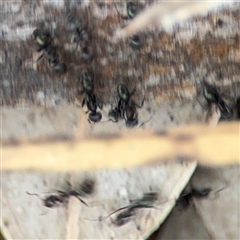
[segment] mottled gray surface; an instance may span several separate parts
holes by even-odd
[[[188,181],[196,165],[196,162],[190,162],[182,163],[177,161],[157,166],[147,166],[122,170],[104,170],[88,173],[50,174],[31,172],[7,172],[3,173],[1,182],[2,190],[1,202],[2,206],[2,217],[3,221],[2,229],[3,233],[7,238],[16,239],[65,239],[69,233],[67,230],[69,224],[67,219],[76,217],[74,224],[77,228],[77,233],[74,238],[83,239],[127,239],[131,238],[136,239],[141,239],[147,237],[153,231],[157,229],[159,225],[170,211],[177,197]],[[60,206],[55,209],[48,209],[42,205],[41,200],[34,196],[27,195],[26,191],[40,194],[41,199],[49,195],[45,193],[55,190],[66,190],[67,180],[72,181],[72,189],[78,189],[79,184],[86,178],[92,178],[96,183],[94,194],[83,199],[91,206],[87,207],[77,201],[76,205],[70,214],[71,204]],[[101,216],[106,216],[112,211],[124,206],[128,205],[130,200],[141,198],[142,194],[151,191],[156,191],[159,195],[158,199],[154,205],[159,209],[139,209],[129,222],[120,227],[115,227],[110,218],[101,222],[88,220],[96,220]],[[113,215],[112,218],[117,217]]]
[[[139,103],[146,94],[146,101],[143,108],[139,110],[139,125],[151,118],[142,128],[158,130],[164,130],[167,126],[204,122],[206,113],[196,101],[196,96],[203,102],[200,82],[205,76],[207,81],[215,83],[226,100],[233,106],[236,97],[240,95],[240,4],[236,3],[202,17],[196,17],[176,27],[171,33],[152,31],[143,34],[143,46],[140,51],[133,50],[129,45],[129,39],[113,42],[112,36],[116,29],[125,25],[128,21],[121,19],[116,10],[116,6],[120,14],[126,15],[125,2],[114,5],[101,5],[96,1],[15,1],[1,1],[0,14],[0,100],[0,104],[4,106],[1,110],[2,138],[6,139],[10,137],[28,137],[51,136],[55,134],[73,134],[80,116],[86,119],[86,132],[117,132],[125,127],[123,121],[116,124],[110,122],[88,125],[87,117],[79,106],[83,96],[78,93],[80,87],[78,76],[83,69],[93,69],[95,77],[95,93],[98,99],[104,102],[103,120],[107,120],[108,104],[113,103],[117,84],[122,81],[132,90],[136,85],[136,92],[133,97]],[[39,199],[26,195],[25,191],[40,192],[51,189],[61,189],[65,183],[66,174],[23,173],[4,173],[2,180],[2,210],[4,229],[4,234],[10,238],[66,238],[68,209],[62,208],[47,210],[43,208]],[[97,193],[92,197],[92,201],[104,202],[104,206],[90,209],[80,206],[80,214],[94,218],[126,203],[131,198],[139,197],[143,191],[148,191],[151,185],[160,192],[163,198],[174,198],[184,186],[192,171],[186,170],[186,175],[180,176],[185,170],[184,166],[176,164],[136,170],[125,170],[113,172],[107,171],[88,173],[98,180]],[[214,238],[238,238],[235,223],[239,224],[239,208],[237,202],[239,198],[238,172],[237,167],[230,171],[226,169],[219,174],[212,174],[206,170],[196,176],[196,180],[200,187],[210,184],[212,188],[222,187],[222,178],[230,185],[216,200],[196,202],[196,208],[206,228],[201,231],[196,223],[189,233],[190,226],[183,227],[185,220],[180,220],[178,227],[176,222],[166,228],[170,230],[170,235],[162,235],[172,238],[203,238],[207,237],[206,231]],[[163,211],[141,210],[135,221],[121,228],[113,228],[109,220],[100,224],[79,219],[80,231],[79,236],[84,237],[108,238],[133,237],[147,236],[146,230],[158,225],[171,207],[171,200]],[[61,75],[55,74],[50,70],[46,59],[36,62],[39,55],[31,34],[35,28],[50,29],[58,43],[60,58],[68,64],[68,73]],[[95,51],[93,62],[86,64],[79,58],[80,48],[74,51],[75,46],[72,42],[72,34],[66,23],[67,14],[75,10],[82,26],[85,25],[92,30],[94,38],[92,44]],[[142,0],[139,9],[143,9],[147,5]],[[195,219],[195,215],[187,214],[188,220]],[[143,230],[137,232],[136,224],[141,225]],[[177,182],[177,192],[171,190]],[[165,175],[160,179],[157,175],[164,172]],[[96,228],[103,234],[100,236]],[[85,175],[81,172],[79,178]],[[105,204],[106,198],[109,203]]]
[[[240,198],[240,178],[239,165],[230,165],[232,166],[218,167],[214,168],[199,166],[196,170],[190,182],[191,186],[198,189],[211,188],[213,192],[208,197],[201,199],[195,199],[187,209],[180,211],[174,208],[172,212],[168,217],[165,222],[155,234],[150,238],[155,240],[166,239],[240,239],[240,210],[239,206]],[[221,188],[222,190],[218,192]]]

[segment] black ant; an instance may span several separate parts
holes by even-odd
[[[130,2],[127,3],[127,8],[126,6],[127,10],[127,15],[129,19],[133,19],[137,14],[138,11],[137,10],[136,4],[135,3],[130,1]]]
[[[71,28],[74,32],[74,37],[73,42],[77,44],[76,45],[75,51],[80,43],[81,47],[81,57],[84,61],[88,62],[89,61],[91,62],[93,58],[93,49],[90,45],[90,44],[92,40],[92,34],[90,30],[89,30],[85,27],[80,28],[79,26],[79,22],[76,19],[75,15],[71,14],[69,14],[68,17],[68,22],[71,26]]]
[[[114,122],[118,122],[119,117],[125,120],[126,124],[127,127],[131,128],[137,125],[138,123],[138,114],[136,110],[136,107],[140,108],[143,106],[145,97],[143,99],[141,105],[136,104],[134,101],[131,101],[131,96],[135,93],[135,89],[130,93],[128,89],[125,84],[119,84],[117,87],[117,92],[119,100],[118,99],[118,104],[115,108],[110,110],[108,115],[111,119],[110,120]]]
[[[158,193],[156,192],[147,192],[149,193],[144,193],[142,198],[134,200],[130,200],[130,201],[133,206],[137,205],[137,206],[141,205],[145,206],[148,205],[152,205],[153,203],[153,202],[157,201],[158,197]]]
[[[44,31],[39,30],[41,29],[35,29],[33,32],[33,36],[37,45],[40,48],[36,51],[41,52],[39,51],[44,51],[43,54],[36,60],[38,61],[46,54],[48,58],[49,66],[50,64],[51,69],[58,73],[65,73],[67,68],[65,63],[61,62],[60,63],[58,59],[58,55],[55,50],[55,49],[52,45],[52,38],[50,32],[46,30]]]
[[[158,198],[158,194],[155,192],[151,192],[149,193],[145,193],[142,198],[135,200],[128,206],[124,207],[119,209],[114,212],[115,213],[118,211],[124,210],[116,216],[116,218],[112,220],[112,223],[118,227],[123,225],[127,223],[130,219],[130,218],[136,214],[136,209],[143,208],[157,208],[153,206],[153,204]],[[113,214],[112,212],[111,214]]]
[[[217,106],[221,113],[221,117],[225,119],[228,118],[230,118],[232,115],[232,110],[227,104],[220,96],[216,88],[213,86],[209,84],[205,81],[204,80],[202,84],[203,88],[203,94],[205,98],[207,101],[208,105],[209,105],[213,103]]]
[[[118,13],[121,17],[121,18],[126,20],[131,19],[132,19],[136,16],[138,12],[136,4],[134,2],[130,1],[131,2],[127,2],[126,8],[127,16],[122,16],[118,11],[116,6],[115,6]],[[141,40],[139,36],[140,35],[135,35],[129,38],[129,45],[134,49],[139,49],[141,46],[142,45]]]
[[[80,186],[80,187],[79,191],[71,190],[67,192],[57,190],[57,193],[53,195],[51,195],[42,200],[45,207],[52,208],[59,206],[61,204],[65,204],[67,203],[70,196],[74,196],[75,197],[86,206],[88,206],[88,205],[85,201],[80,198],[93,193],[94,186],[94,182],[91,180],[85,180]],[[38,194],[26,192],[29,195],[33,195],[39,197],[39,195]]]
[[[91,123],[91,122],[95,123],[100,121],[102,119],[102,115],[98,110],[97,112],[97,107],[98,107],[101,109],[103,107],[98,104],[97,104],[95,95],[93,94],[94,88],[94,82],[92,74],[89,71],[85,70],[84,70],[81,75],[81,79],[82,91],[86,95],[83,100],[82,103],[82,108],[86,103],[88,110],[86,113],[90,112],[88,121]]]
[[[68,198],[71,196],[74,196],[80,200],[84,205],[88,206],[87,203],[80,198],[80,193],[79,193],[76,191],[72,190],[68,192],[58,191],[57,192],[58,194],[51,195],[42,200],[45,207],[52,208],[59,206],[61,204],[65,204],[68,202]],[[29,195],[33,195],[39,197],[39,195],[38,194],[26,192]]]
[[[180,196],[176,202],[176,208],[180,210],[183,209],[185,209],[189,207],[191,203],[194,198],[197,199],[202,199],[207,198],[212,192],[216,193],[221,191],[226,188],[222,188],[216,191],[214,191],[210,188],[199,189],[193,188],[191,191],[185,194],[180,195]]]
[[[112,220],[112,222],[115,226],[119,227],[125,224],[130,221],[130,218],[134,216],[136,212],[135,213],[135,209],[130,207],[130,208],[127,209],[118,214],[115,219]]]
[[[153,208],[157,209],[154,205],[153,207],[154,202],[158,199],[158,194],[155,192],[148,192],[150,193],[145,193],[142,198],[131,201],[129,202],[132,202],[128,205],[120,208],[112,212],[106,216],[105,217],[101,217],[97,220],[90,220],[93,221],[101,221],[104,219],[105,219],[118,212],[121,212],[112,220],[111,220],[113,224],[119,227],[127,223],[130,219],[130,217],[134,216],[136,214],[136,210],[142,208]]]

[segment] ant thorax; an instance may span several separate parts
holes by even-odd
[[[86,102],[88,110],[92,112],[96,112],[97,108],[97,106],[96,99],[94,94],[87,94],[86,98]]]

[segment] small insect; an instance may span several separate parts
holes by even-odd
[[[239,96],[236,102],[237,115],[237,119],[240,120],[240,98]]]
[[[68,17],[68,24],[73,32],[74,33],[74,37],[73,42],[76,43],[76,47],[75,49],[76,51],[78,47],[80,44],[81,53],[80,55],[81,59],[85,61],[86,62],[91,62],[93,58],[93,49],[91,45],[92,41],[92,32],[86,27],[80,27],[80,24],[75,15],[76,14],[69,14]]]
[[[88,204],[80,197],[83,197],[87,195],[92,194],[94,186],[94,181],[92,180],[85,180],[80,186],[80,187],[79,191],[73,190],[66,192],[58,190],[57,190],[56,194],[51,195],[43,199],[40,199],[43,201],[43,205],[46,207],[51,208],[57,207],[62,204],[66,204],[67,203],[70,196],[74,196],[75,197],[86,206],[88,206]],[[32,193],[26,192],[29,195],[33,195],[39,197],[39,194]]]
[[[134,18],[137,15],[138,11],[137,6],[134,2],[130,1],[131,2],[127,2],[126,8],[127,16],[124,16],[120,14],[116,6],[115,7],[118,13],[121,17],[121,18],[126,20],[130,19],[130,20]],[[141,48],[142,44],[142,41],[139,35],[133,35],[133,36],[129,38],[129,44],[132,48],[136,50]]]
[[[176,202],[176,207],[179,209],[185,209],[190,206],[190,204],[193,198],[201,199],[202,198],[206,198],[209,194],[211,191],[211,189],[210,188],[206,188],[201,190],[196,189],[192,189],[192,191],[188,193],[181,195]]]
[[[130,36],[129,42],[130,46],[134,49],[140,49],[142,45],[141,40],[139,36],[140,35],[135,35],[131,37]]]
[[[52,44],[52,38],[50,32],[46,30],[44,31],[39,30],[41,29],[35,29],[33,32],[33,36],[36,43],[39,48],[37,51],[39,51],[37,52],[43,51],[43,54],[36,60],[39,61],[45,54],[48,58],[48,61],[51,69],[58,73],[65,73],[67,68],[65,63],[59,61],[58,58],[58,54],[57,54],[55,49]]]
[[[128,89],[125,84],[120,84],[117,86],[117,90],[118,98],[119,98],[117,107],[114,108],[109,111],[108,116],[109,116],[111,121],[116,122],[117,122],[119,118],[121,118],[125,120],[126,126],[130,128],[135,127],[138,123],[138,114],[136,108],[140,108],[143,106],[145,97],[143,99],[141,103],[141,105],[136,104],[135,102],[131,100],[131,96],[135,93],[135,89],[130,93]]]
[[[137,10],[136,4],[135,3],[130,1],[131,2],[128,2],[126,7],[127,9],[127,15],[129,19],[133,19],[137,14],[138,11]]]
[[[81,75],[81,81],[82,89],[82,93],[85,93],[86,96],[84,98],[82,102],[82,108],[86,103],[88,110],[86,113],[90,112],[88,121],[91,123],[91,122],[95,123],[101,121],[102,117],[102,115],[98,110],[97,112],[97,108],[98,106],[101,110],[102,106],[101,105],[97,103],[95,95],[93,94],[94,88],[94,83],[93,76],[89,71],[85,70],[84,70]]]
[[[112,220],[112,223],[117,226],[119,227],[125,224],[136,214],[136,210],[140,208],[153,208],[157,209],[157,208],[153,206],[154,202],[158,199],[158,194],[155,192],[150,192],[148,193],[144,193],[143,197],[139,199],[132,201],[133,202],[129,205],[125,207],[119,209],[114,212],[115,213],[119,211],[124,210],[116,216],[116,218]],[[112,212],[111,214],[113,214]]]
[[[87,203],[80,198],[78,193],[74,191],[66,192],[61,191],[57,191],[58,194],[51,195],[43,199],[40,199],[43,201],[43,205],[46,207],[51,208],[57,207],[61,204],[66,204],[68,202],[68,198],[71,196],[74,196],[78,198],[84,205],[88,206]],[[28,195],[33,195],[39,197],[39,195],[34,193],[31,193],[27,192]]]
[[[52,208],[58,206],[60,204],[61,204],[65,203],[67,199],[66,200],[66,195],[62,195],[58,196],[56,195],[53,195],[49,196],[47,198],[43,199],[44,206],[49,207],[47,208]]]
[[[132,201],[133,206],[134,204],[139,205],[149,205],[149,206],[153,204],[156,200],[157,202],[158,197],[158,193],[156,192],[147,192],[149,193],[144,193],[143,197],[139,199]]]
[[[135,213],[135,209],[130,207],[130,208],[127,209],[117,215],[116,218],[112,220],[112,222],[115,226],[119,227],[124,225],[125,224],[130,221],[130,218],[134,216],[136,212]]]
[[[39,29],[35,29],[33,32],[33,36],[37,45],[38,45],[39,49],[36,51],[41,51],[45,49],[45,48],[51,44],[52,40],[52,38],[50,32],[48,30],[42,31]]]
[[[215,194],[225,189],[225,187],[218,190],[215,190],[215,191],[210,188],[199,189],[193,188],[190,192],[180,195],[180,196],[176,202],[176,208],[180,210],[183,210],[189,207],[191,203],[194,198],[197,199],[203,199],[209,197],[209,196],[211,193],[215,193]]]
[[[212,104],[212,103],[216,104],[216,105],[219,109],[221,113],[221,117],[225,119],[228,118],[230,118],[232,115],[232,110],[227,104],[220,96],[216,88],[213,86],[209,84],[205,81],[204,80],[202,84],[203,88],[203,94],[205,98],[207,101],[208,105]]]
[[[157,209],[153,204],[155,203],[158,198],[158,194],[155,192],[144,193],[143,197],[135,200],[129,201],[132,202],[128,205],[120,208],[112,212],[106,216],[104,217],[98,217],[100,218],[96,220],[92,220],[88,219],[86,220],[95,221],[101,221],[108,218],[112,215],[118,212],[120,212],[121,213],[117,214],[115,218],[111,220],[114,225],[119,227],[129,222],[130,218],[136,214],[136,210],[142,208],[153,208]]]

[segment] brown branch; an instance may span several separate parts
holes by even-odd
[[[133,132],[116,137],[102,136],[102,138],[93,138],[89,139],[61,141],[57,140],[51,141],[45,139],[33,142],[29,140],[18,142],[14,141],[14,145],[8,142],[3,142],[2,157],[2,170],[20,170],[27,169],[64,171],[73,170],[89,170],[103,168],[124,168],[147,163],[165,161],[168,159],[172,159],[178,156],[185,156],[191,158],[197,159],[199,163],[208,165],[215,164],[217,165],[235,163],[239,162],[239,135],[240,127],[239,123],[227,123],[219,124],[215,129],[208,126],[189,126],[172,129],[163,134],[145,133]]]

